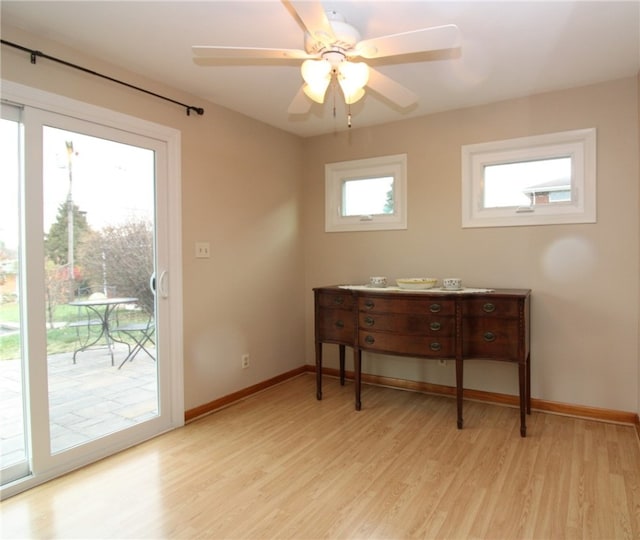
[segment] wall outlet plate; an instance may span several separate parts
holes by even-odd
[[[195,242],[195,258],[210,258],[210,244],[207,242]]]

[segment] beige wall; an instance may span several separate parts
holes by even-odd
[[[188,116],[180,107],[42,59],[35,66],[30,64],[28,55],[2,45],[1,77],[180,129],[182,141],[182,178],[185,407],[189,409],[295,368],[304,364],[304,315],[303,258],[300,222],[300,203],[301,141],[295,137],[230,111],[137,76],[42,39],[3,27],[3,38],[32,47],[184,102],[205,107],[205,116]],[[195,241],[210,241],[211,259],[194,259]],[[240,355],[249,352],[252,366],[246,370],[241,369]]]
[[[638,78],[634,78],[363,129],[354,128],[346,133],[302,140],[229,111],[98,61],[54,43],[3,26],[3,37],[112,75],[206,109],[204,117],[188,116],[178,107],[41,59],[33,67],[25,54],[2,46],[2,77],[174,127],[182,132],[185,405],[192,408],[304,364],[313,364],[312,287],[339,282],[361,282],[373,273],[391,277],[458,274],[468,285],[532,287],[532,390],[535,398],[628,411],[640,410],[638,355],[640,243],[638,161]],[[594,126],[598,129],[598,224],[461,230],[460,224],[460,146],[464,144]],[[324,234],[324,163],[396,153],[408,153],[409,227],[407,231]],[[403,378],[453,384],[453,367],[407,358],[384,359],[365,355],[365,371]],[[488,362],[469,363],[465,374],[467,387],[516,394],[515,367]],[[212,259],[196,261],[193,251],[195,241],[211,242]],[[240,354],[251,353],[252,368],[240,370]],[[327,347],[328,365],[335,365],[334,347]]]
[[[391,278],[417,276],[459,276],[470,286],[532,288],[532,396],[548,400],[628,411],[638,410],[638,199],[638,117],[637,78],[632,78],[434,115],[373,128],[357,129],[357,116],[350,132],[304,140],[305,179],[304,222],[307,316],[307,356],[312,359],[312,287],[338,283],[364,283],[368,275],[386,275]],[[461,229],[461,145],[586,127],[597,127],[598,224],[478,229]],[[408,154],[408,230],[398,232],[324,233],[324,163],[396,153]],[[392,359],[366,354],[362,364],[365,372],[416,380],[454,385],[454,367],[407,358]],[[517,394],[516,367],[495,362],[468,362],[465,372],[465,387]],[[327,346],[328,365],[336,365],[336,354]]]

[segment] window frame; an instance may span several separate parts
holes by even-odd
[[[394,230],[407,229],[407,154],[396,154],[371,158],[331,163],[325,165],[325,232],[371,231],[376,230]],[[343,201],[343,186],[346,181],[381,177],[393,177],[393,188],[394,212],[390,214],[382,214],[355,216],[343,216],[341,212]]]
[[[467,145],[463,145],[461,150],[462,170],[462,227],[467,228],[589,223],[596,223],[596,128],[589,128]],[[529,161],[540,161],[558,157],[570,157],[572,161],[571,194],[573,199],[569,202],[547,204],[529,207],[505,207],[485,208],[483,204],[484,196],[484,170],[486,166]]]

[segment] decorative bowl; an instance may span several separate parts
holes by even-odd
[[[402,278],[396,280],[397,284],[400,288],[405,289],[421,290],[433,288],[437,282],[437,278],[427,278]]]

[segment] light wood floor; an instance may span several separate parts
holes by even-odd
[[[520,438],[517,409],[465,401],[465,429],[456,430],[454,399],[364,385],[362,412],[353,411],[353,384],[341,387],[335,379],[325,378],[324,401],[315,401],[314,375],[303,375],[177,430],[1,503],[3,538],[298,538],[351,538],[640,539],[640,447],[633,427],[596,422],[534,412],[529,418],[527,439]]]

